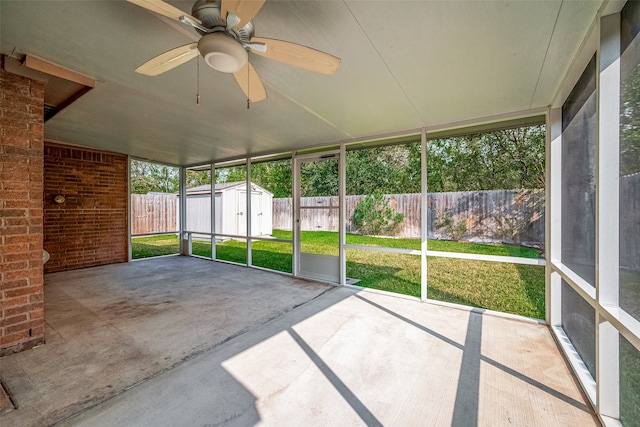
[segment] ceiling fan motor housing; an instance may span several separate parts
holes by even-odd
[[[204,27],[215,30],[212,32],[224,32],[235,39],[245,43],[248,43],[255,33],[255,29],[252,22],[248,22],[243,28],[227,27],[226,21],[226,17],[222,18],[220,11],[220,0],[197,0],[192,8],[192,15],[200,20]],[[209,34],[195,27],[197,32],[203,35]]]

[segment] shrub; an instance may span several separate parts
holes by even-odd
[[[380,192],[376,192],[368,195],[356,205],[352,219],[355,229],[360,233],[366,235],[383,235],[390,236],[395,235],[400,231],[404,216],[402,213],[395,212],[389,205],[390,200]]]
[[[455,241],[459,241],[467,232],[467,225],[465,220],[454,221],[451,217],[450,212],[445,212],[439,216],[436,220],[436,226],[439,227],[444,228],[446,233],[448,237]]]

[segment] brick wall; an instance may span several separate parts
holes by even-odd
[[[43,181],[43,84],[38,82],[3,71],[0,63],[0,279],[0,356],[27,349],[44,342],[42,245],[43,241],[43,210],[42,203]]]
[[[45,265],[45,273],[128,261],[127,218],[127,157],[123,155],[87,150],[79,148],[46,143],[44,155],[44,247],[50,254],[51,258]],[[65,199],[64,203],[59,204],[54,201],[55,195],[63,195]]]

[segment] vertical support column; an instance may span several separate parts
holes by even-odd
[[[426,129],[423,127],[421,134],[421,186],[422,198],[421,215],[421,300],[426,302],[427,296],[427,289],[428,275],[427,260],[428,238],[428,207],[428,196],[427,165],[427,151],[426,147],[427,143],[426,134]]]
[[[598,138],[596,144],[596,278],[597,319],[596,342],[596,390],[598,413],[615,419],[619,418],[619,333],[601,314],[601,307],[619,307],[619,169],[620,65],[620,14],[612,14],[600,19],[600,49],[598,53],[599,72],[598,77]]]
[[[251,198],[252,193],[251,182],[251,159],[247,158],[245,166],[246,170],[246,199],[246,249],[247,253],[246,254],[247,266],[252,266],[252,256],[251,258],[252,251],[251,249],[252,223],[251,219],[252,215]]]
[[[299,220],[300,210],[299,206],[300,202],[300,161],[296,157],[295,151],[293,154],[293,171],[292,184],[293,186],[292,191],[293,211],[291,216],[292,220],[291,228],[293,235],[293,254],[292,261],[293,263],[292,268],[293,276],[298,276],[299,270],[300,237]]]
[[[561,276],[552,270],[552,264],[560,265],[561,261],[561,178],[562,156],[562,108],[549,109],[547,116],[546,131],[546,148],[545,153],[546,159],[545,172],[546,176],[545,189],[545,243],[547,263],[545,268],[546,274],[546,321],[551,326],[561,326]]]
[[[216,228],[215,224],[216,214],[215,204],[216,192],[215,190],[216,186],[215,164],[211,163],[210,167],[211,177],[211,221],[210,225],[211,233],[211,257],[214,261],[216,258]]]
[[[127,248],[127,252],[128,262],[132,262],[132,235],[131,237],[132,229],[132,217],[131,194],[131,158],[127,156]]]
[[[6,355],[29,349],[44,342],[43,237],[44,218],[43,214],[44,132],[43,116],[44,88],[42,83],[4,71],[4,56],[0,55],[0,132],[2,139],[0,146],[0,263],[0,357]]]
[[[345,247],[346,241],[346,209],[345,205],[346,183],[346,149],[345,144],[341,144],[339,158],[339,277],[340,285],[343,286],[346,284],[346,251]]]
[[[186,169],[183,167],[179,167],[179,215],[180,221],[179,225],[180,247],[180,251],[181,255],[190,256],[191,254],[191,246],[189,241],[189,237],[186,232],[186,214],[187,216],[186,207]]]

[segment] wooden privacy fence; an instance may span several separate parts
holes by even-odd
[[[503,190],[433,193],[428,193],[427,206],[429,210],[428,227],[428,238],[452,240],[467,240],[481,242],[503,242],[542,247],[544,243],[544,189],[534,190]],[[131,194],[132,234],[176,231],[178,227],[178,199],[177,195],[155,194],[140,195]],[[397,237],[419,238],[421,234],[421,194],[392,194],[386,196],[392,208],[404,215],[401,229]],[[303,209],[301,213],[301,230],[339,231],[338,209]],[[292,198],[273,199],[273,229],[292,230]],[[366,197],[364,195],[346,196],[347,233],[357,233],[352,220],[357,203]],[[306,197],[300,202],[304,206],[338,206],[338,197]],[[209,211],[203,214],[210,215]]]
[[[177,195],[165,194],[131,194],[131,233],[136,234],[157,233],[178,231],[177,215],[178,211],[178,199]]]
[[[428,231],[428,238],[454,240],[467,240],[483,242],[505,242],[536,246],[544,246],[544,190],[501,190],[462,192],[428,193],[427,205],[429,210]],[[421,194],[387,194],[391,208],[405,216],[398,237],[419,238],[421,234]],[[311,230],[339,231],[338,209],[303,209],[301,213],[301,230]],[[292,200],[289,198],[273,199],[273,228],[291,230]],[[346,196],[347,233],[356,233],[352,220],[357,203],[366,197],[364,195]],[[338,197],[308,197],[301,201],[302,206],[338,206]]]

